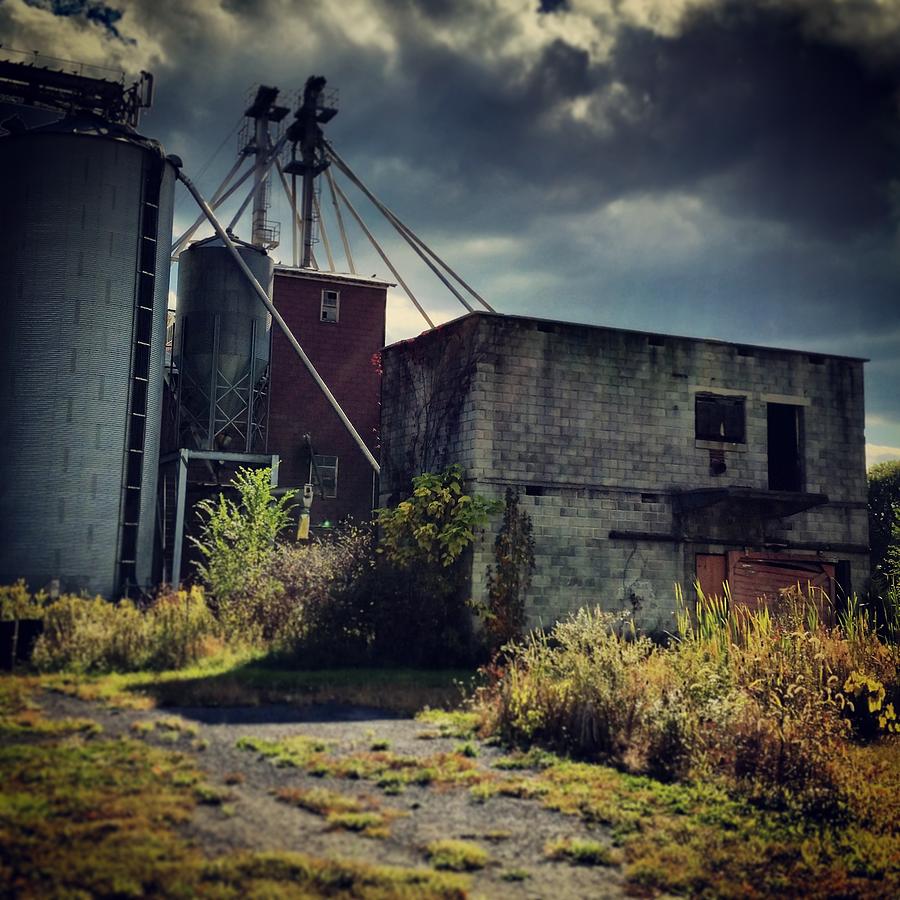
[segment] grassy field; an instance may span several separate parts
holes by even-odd
[[[450,691],[461,673],[341,671],[276,673],[250,661],[232,658],[190,670],[152,675],[1,677],[0,688],[0,880],[21,897],[86,893],[99,896],[211,896],[466,897],[471,875],[456,874],[486,864],[475,849],[442,842],[429,849],[430,867],[396,869],[286,853],[232,853],[212,858],[185,844],[177,829],[216,791],[206,785],[201,756],[186,741],[173,750],[140,740],[141,724],[131,738],[109,738],[91,718],[92,703],[78,719],[48,719],[40,711],[41,691],[61,691],[107,705],[147,707],[179,695],[180,686],[210,679],[213,685],[238,685],[237,693],[221,693],[207,687],[187,696],[212,702],[325,697],[339,701],[390,694],[403,709],[425,688]],[[322,779],[322,790],[285,792],[278,800],[312,811],[346,831],[377,840],[392,824],[376,804],[350,806],[336,794],[342,784],[368,784],[389,799],[412,785],[438,794],[464,791],[473,807],[489,812],[495,798],[516,798],[609,831],[611,845],[569,840],[548,844],[544,855],[565,864],[617,867],[637,896],[663,893],[715,897],[900,897],[900,737],[890,736],[848,748],[848,769],[854,773],[847,808],[827,820],[758,807],[714,782],[667,783],[595,763],[579,762],[538,749],[497,753],[496,740],[478,740],[479,716],[473,712],[422,713],[420,737],[453,739],[454,751],[407,756],[380,742],[352,753],[340,752],[326,741],[298,738],[273,743],[245,738],[242,751],[259,756],[260,764],[294,768]]]

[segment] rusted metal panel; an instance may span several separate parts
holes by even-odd
[[[811,557],[789,556],[774,554],[748,554],[737,551],[728,553],[728,579],[735,605],[741,605],[757,609],[776,599],[782,590],[799,584],[801,590],[818,589],[829,598],[834,597],[834,564]]]
[[[717,596],[722,597],[724,590],[724,583],[727,577],[727,558],[725,554],[696,554],[696,576],[704,595],[708,597]]]

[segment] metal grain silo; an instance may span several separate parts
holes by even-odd
[[[0,584],[22,577],[35,589],[58,579],[61,589],[112,595],[135,584],[148,587],[152,577],[166,311],[175,172],[158,145],[125,128],[89,120],[68,120],[49,127],[0,138],[0,216],[5,226],[0,248],[0,297],[5,325],[0,329],[0,430],[5,448],[0,456]]]
[[[237,453],[265,452],[271,325],[271,319],[219,237],[197,242],[180,255],[175,332],[175,362],[178,373],[178,430],[181,447],[195,450]],[[271,294],[274,267],[272,259],[257,247],[235,239],[240,254],[261,285]]]

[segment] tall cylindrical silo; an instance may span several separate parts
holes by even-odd
[[[0,584],[24,577],[35,590],[57,580],[63,590],[96,592],[110,597],[135,584],[149,587],[152,575],[166,312],[175,173],[158,145],[126,129],[93,121],[67,120],[48,127],[0,138],[0,216],[7,227],[0,248],[0,299],[6,324],[0,331],[0,428],[6,448],[0,456]]]
[[[179,382],[178,426],[180,446],[188,449],[245,453],[265,452],[271,324],[271,318],[220,239],[215,237],[195,243],[179,257],[177,314],[175,328],[175,360]],[[236,239],[239,253],[262,286],[271,294],[274,264],[264,251]]]

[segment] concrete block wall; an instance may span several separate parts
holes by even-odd
[[[461,462],[478,493],[502,497],[507,485],[516,486],[534,523],[537,567],[528,606],[531,621],[546,624],[585,603],[634,611],[638,623],[647,630],[670,630],[673,624],[674,584],[691,585],[697,554],[779,541],[803,546],[805,551],[842,545],[833,555],[852,562],[854,586],[862,587],[868,570],[862,362],[858,360],[489,314],[473,314],[443,328],[444,339],[459,329],[477,366],[467,388],[459,427],[444,438],[447,462]],[[767,405],[770,401],[803,407],[805,491],[828,494],[830,504],[777,520],[741,515],[729,522],[715,509],[692,524],[702,535],[723,541],[691,542],[610,539],[610,531],[675,534],[677,492],[701,488],[736,487],[768,490]],[[694,403],[698,391],[745,396],[746,443],[730,444],[695,440]],[[383,439],[403,443],[422,416],[421,406],[390,372],[414,365],[410,342],[386,349]],[[474,549],[472,569],[472,595],[484,595],[484,571],[492,559],[493,535],[488,535]],[[401,488],[403,464],[382,475],[382,498]],[[711,475],[710,450],[724,455],[726,472]],[[450,377],[445,386],[452,391],[459,383]]]

